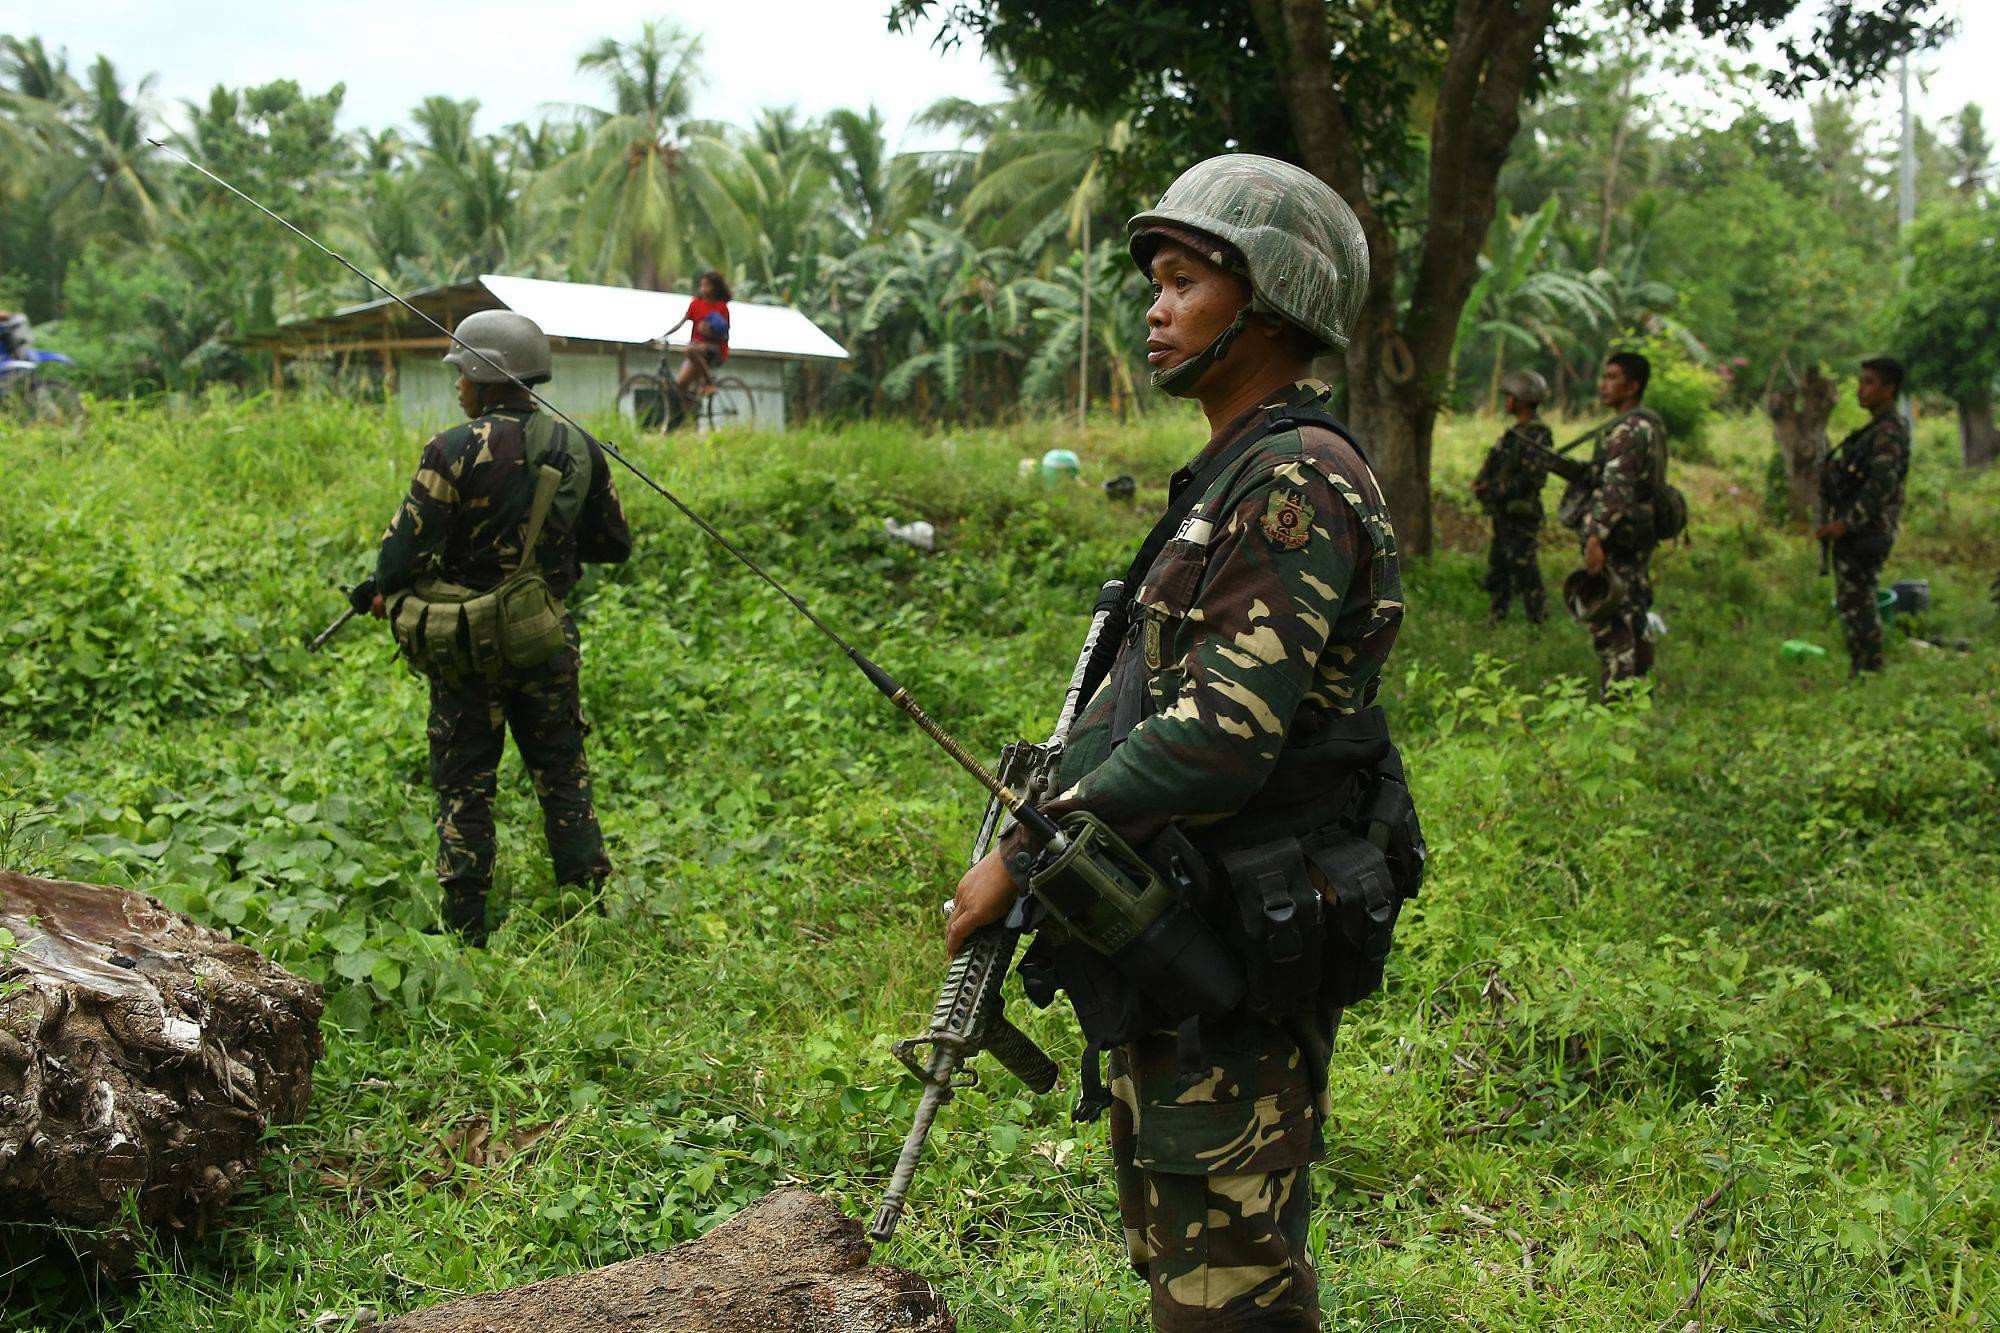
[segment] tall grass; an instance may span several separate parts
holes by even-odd
[[[866,1216],[914,1100],[887,1047],[923,1020],[942,962],[936,906],[958,873],[975,795],[772,597],[628,478],[620,484],[640,545],[630,566],[592,575],[577,599],[598,797],[618,868],[603,919],[552,888],[525,780],[507,761],[494,948],[468,956],[421,932],[434,917],[420,695],[372,624],[315,658],[298,645],[334,614],[406,481],[418,448],[375,406],[313,397],[97,411],[89,431],[0,438],[0,821],[43,869],[146,888],[328,983],[330,1044],[308,1121],[275,1134],[261,1182],[219,1233],[159,1255],[157,1274],[101,1308],[17,1227],[0,1270],[8,1328],[281,1329],[328,1310],[393,1309],[551,1275],[684,1240],[781,1181],[801,1181]],[[1331,1327],[1969,1329],[2000,1313],[2000,936],[2000,727],[1990,579],[2000,482],[1958,474],[1941,427],[1922,431],[1907,531],[1890,573],[1928,576],[1938,606],[1919,629],[1965,653],[1892,636],[1888,676],[1849,687],[1814,549],[1763,518],[1767,448],[1756,422],[1725,423],[1680,480],[1699,501],[1692,543],[1660,558],[1661,675],[1644,707],[1608,714],[1583,699],[1593,661],[1575,626],[1483,628],[1476,526],[1461,497],[1495,421],[1446,422],[1438,462],[1445,550],[1409,569],[1411,613],[1387,690],[1435,849],[1435,876],[1403,923],[1388,992],[1349,1016],[1335,1057],[1335,1123],[1314,1227]],[[1139,423],[924,434],[894,425],[629,443],[631,455],[759,554],[980,748],[1044,729],[1097,581],[1121,567],[1166,474],[1206,436],[1190,412]],[[992,1074],[948,1111],[892,1258],[936,1277],[970,1329],[1118,1329],[1143,1322],[1142,1290],[1122,1269],[1102,1135]],[[1082,452],[1087,484],[1127,471],[1146,482],[1138,510],[1019,477],[1016,463],[1054,444]],[[474,1115],[505,1131],[553,1125],[532,1150],[497,1164],[453,1166],[447,1138]],[[886,541],[879,520],[924,516],[941,528],[935,556]],[[1025,1024],[1065,1060],[1079,1048],[1067,1019],[1018,1007]],[[1784,666],[1777,644],[1799,636],[1833,649],[1824,664]],[[1570,550],[1552,533],[1544,566],[1558,581]]]

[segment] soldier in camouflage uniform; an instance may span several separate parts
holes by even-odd
[[[1617,353],[1607,359],[1599,380],[1600,402],[1620,414],[1601,436],[1592,470],[1597,482],[1581,521],[1584,569],[1594,575],[1609,571],[1623,594],[1596,607],[1589,622],[1594,651],[1600,660],[1600,695],[1608,695],[1618,682],[1646,676],[1654,663],[1654,647],[1647,626],[1653,595],[1650,564],[1654,549],[1653,514],[1656,480],[1665,474],[1666,431],[1663,419],[1642,405],[1651,363],[1638,353]]]
[[[1872,419],[1830,451],[1823,463],[1820,484],[1823,520],[1816,534],[1829,545],[1836,584],[1836,604],[1843,626],[1853,674],[1883,669],[1883,634],[1877,602],[1877,579],[1892,547],[1898,525],[1910,455],[1909,431],[1894,407],[1906,377],[1903,365],[1891,358],[1875,358],[1862,364],[1857,385],[1857,399]]]
[[[611,871],[593,805],[583,741],[588,729],[579,698],[579,638],[565,618],[566,649],[533,671],[503,670],[496,680],[450,679],[430,671],[429,747],[445,925],[471,943],[483,945],[495,850],[492,807],[506,735],[510,729],[535,786],[557,882],[597,887]],[[533,322],[512,312],[490,311],[467,316],[445,361],[458,368],[457,397],[469,420],[434,437],[425,447],[410,490],[385,531],[374,576],[354,591],[356,602],[383,616],[386,599],[428,575],[481,592],[495,588],[520,564],[535,481],[526,450],[527,428],[538,407],[522,385],[547,381],[551,358],[547,339]],[[579,578],[581,563],[621,563],[631,552],[631,538],[602,449],[585,438],[591,476],[580,511],[570,525],[548,522],[537,541],[536,560],[556,597],[566,597]]]
[[[1200,400],[1213,434],[1194,460],[1172,478],[1170,494],[1201,497],[1136,585],[1127,638],[1072,730],[1046,812],[1091,811],[1136,845],[1173,822],[1206,849],[1293,795],[1275,775],[1291,747],[1341,725],[1380,719],[1373,705],[1404,612],[1395,539],[1381,490],[1361,451],[1327,415],[1328,389],[1306,378],[1315,352],[1340,345],[1366,282],[1366,250],[1347,205],[1313,176],[1274,160],[1235,154],[1195,166],[1132,225],[1132,254],[1154,286],[1147,345],[1157,387]],[[1240,1010],[1221,1022],[1201,1021],[1197,1062],[1169,1029],[1153,1031],[1111,1052],[1109,1090],[1117,1189],[1131,1263],[1149,1282],[1154,1327],[1165,1330],[1311,1330],[1319,1327],[1315,1272],[1307,1248],[1311,1163],[1322,1153],[1329,1103],[1325,1069],[1339,1010],[1305,995],[1297,1022],[1267,1022]],[[1023,890],[1007,867],[1021,840],[1019,830],[961,881],[947,935],[955,949],[976,926],[998,918]]]
[[[1554,448],[1551,430],[1538,418],[1538,407],[1547,398],[1547,381],[1532,369],[1512,372],[1501,381],[1506,411],[1516,419],[1488,453],[1473,483],[1473,493],[1494,524],[1484,585],[1490,593],[1489,620],[1495,624],[1504,619],[1515,594],[1519,595],[1529,623],[1539,626],[1545,617],[1545,592],[1538,558],[1540,529],[1544,514],[1542,492],[1548,475],[1547,454]]]

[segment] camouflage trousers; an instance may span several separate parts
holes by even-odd
[[[444,891],[448,925],[476,933],[483,928],[484,904],[494,874],[495,834],[492,809],[506,736],[510,730],[531,778],[542,809],[544,831],[559,884],[600,879],[611,873],[593,803],[584,740],[588,727],[580,705],[576,633],[570,629],[571,646],[535,671],[503,674],[498,682],[448,683],[433,676],[428,730],[431,781],[436,795],[437,874]]]
[[[1589,625],[1594,650],[1600,662],[1600,697],[1606,696],[1615,683],[1649,675],[1654,659],[1654,646],[1647,634],[1647,619],[1653,598],[1650,570],[1650,549],[1636,556],[1607,556],[1608,566],[1624,584],[1625,596],[1616,604],[1602,608]]]
[[[1198,1068],[1183,1067],[1175,1033],[1161,1032],[1113,1052],[1110,1062],[1111,1138],[1120,1211],[1132,1266],[1149,1282],[1153,1327],[1166,1333],[1305,1333],[1319,1329],[1316,1274],[1306,1245],[1312,1206],[1310,1163],[1323,1152],[1322,1125],[1327,1114],[1324,1068],[1337,1013],[1311,1033],[1296,1034],[1249,1019],[1202,1026]]]
[[[1539,560],[1539,524],[1495,518],[1488,558],[1488,569],[1482,584],[1490,593],[1490,613],[1494,619],[1504,618],[1515,595],[1519,595],[1524,613],[1532,624],[1541,624],[1545,615],[1545,591]]]
[[[1835,599],[1853,672],[1878,671],[1883,668],[1883,628],[1877,603],[1878,578],[1889,551],[1889,541],[1879,538],[1839,539],[1832,544],[1832,564],[1835,583]]]

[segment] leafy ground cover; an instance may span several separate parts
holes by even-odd
[[[300,645],[340,608],[332,582],[357,574],[416,454],[380,407],[331,399],[215,400],[177,408],[98,404],[89,434],[11,433],[0,448],[0,864],[142,887],[329,985],[329,1047],[309,1121],[276,1135],[261,1185],[215,1234],[157,1254],[153,1276],[100,1305],[29,1230],[7,1235],[0,1279],[6,1328],[292,1329],[319,1312],[408,1306],[612,1261],[691,1237],[781,1181],[801,1181],[867,1216],[915,1100],[887,1048],[926,1014],[942,961],[937,912],[969,840],[975,794],[784,609],[663,506],[626,485],[640,555],[578,596],[599,803],[619,867],[602,916],[552,890],[527,783],[511,758],[502,781],[499,930],[489,953],[466,955],[420,932],[434,917],[419,689],[368,625],[313,658]],[[1850,686],[1815,550],[1765,518],[1767,445],[1758,422],[1724,422],[1679,477],[1697,502],[1692,544],[1660,559],[1661,680],[1642,705],[1610,714],[1584,701],[1592,660],[1576,626],[1485,628],[1475,516],[1446,510],[1446,550],[1408,570],[1412,611],[1388,695],[1435,847],[1434,879],[1405,918],[1387,992],[1349,1016],[1335,1057],[1335,1125],[1315,1224],[1330,1328],[1974,1328],[2000,1314],[2000,674],[1985,584],[2000,561],[2000,478],[1961,476],[1943,422],[1924,427],[1895,575],[1929,577],[1936,605],[1911,636],[1892,634],[1888,677]],[[926,434],[891,426],[635,444],[633,452],[784,573],[979,749],[1045,730],[1092,593],[1145,523],[1089,486],[1053,492],[1017,477],[1015,460],[1057,442],[1081,450],[1090,482],[1123,470],[1157,480],[1201,437],[1193,418],[1168,412],[1128,426]],[[892,1259],[937,1277],[970,1330],[1143,1327],[1142,1289],[1122,1270],[1102,1135],[994,1077],[946,1112]],[[1461,419],[1443,432],[1441,489],[1462,496],[1494,422]],[[932,519],[941,549],[928,557],[882,537],[882,517]],[[1079,1044],[1066,1019],[1019,1008],[1027,1027],[1067,1062]],[[1796,636],[1830,648],[1823,662],[1782,663],[1778,644]],[[1552,534],[1544,569],[1559,581],[1571,551]]]

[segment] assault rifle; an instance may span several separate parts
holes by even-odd
[[[1530,446],[1530,451],[1540,457],[1550,471],[1573,485],[1588,482],[1592,469],[1589,463],[1568,456],[1577,448],[1598,438],[1618,419],[1614,418],[1593,428],[1584,434],[1554,449],[1541,446]]]
[[[937,1112],[960,1088],[978,1084],[977,1071],[966,1067],[974,1055],[987,1050],[1035,1094],[1053,1089],[1059,1072],[1053,1061],[1003,1015],[1002,987],[1025,924],[1021,906],[1007,920],[977,930],[949,966],[925,1034],[896,1042],[894,1053],[924,1084],[924,1090],[889,1184],[868,1233],[879,1244],[891,1239],[903,1213],[908,1190]],[[1057,721],[1048,740],[1039,745],[1016,741],[1004,747],[995,770],[1001,782],[1037,803],[1047,794],[1081,699],[1084,678],[1123,584],[1115,579],[1105,585],[1072,674]],[[982,861],[1007,825],[1007,811],[997,797],[990,797],[972,846],[969,865]]]

